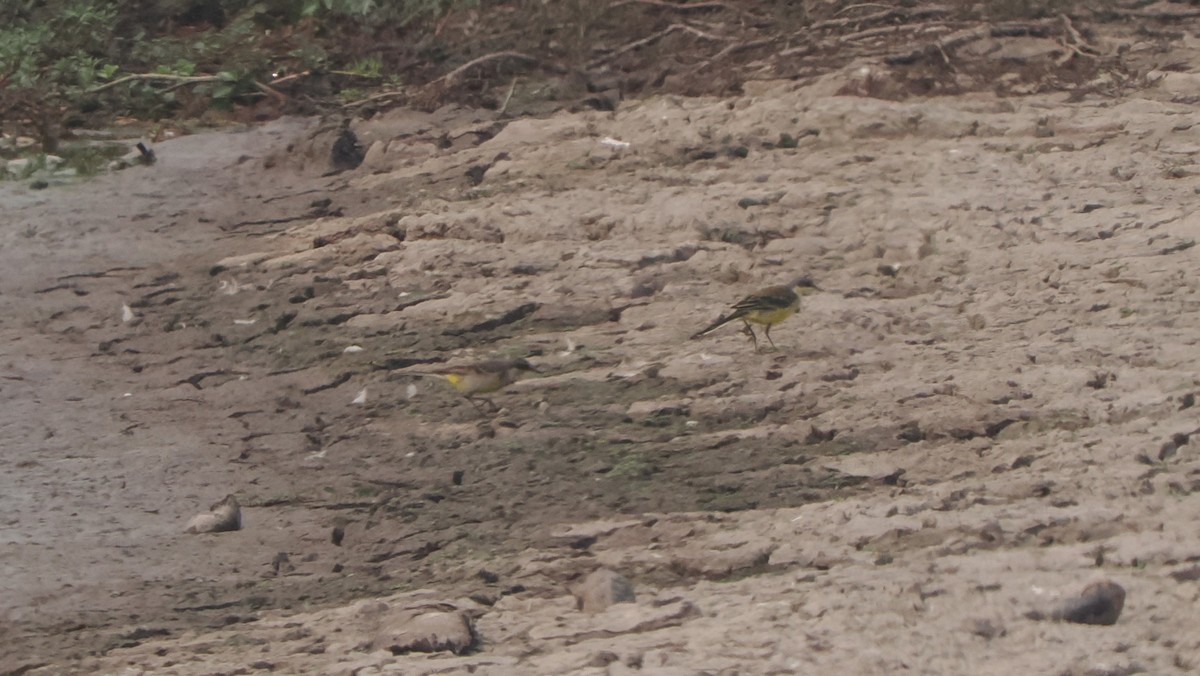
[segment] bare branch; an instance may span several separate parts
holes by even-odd
[[[721,41],[728,41],[733,39],[710,34],[685,24],[675,23],[658,32],[646,37],[627,44],[611,53],[589,62],[586,67],[592,69],[610,62],[623,55],[657,41],[670,34],[681,30],[689,32],[706,39]]]
[[[740,11],[739,9],[725,2],[719,0],[685,3],[679,3],[669,2],[662,0],[621,0],[612,4],[611,7],[616,7],[631,4],[642,4],[666,8],[683,12],[708,9],[715,9],[719,8],[734,11]]]
[[[193,76],[184,76],[165,74],[148,73],[146,74],[133,74],[125,76],[88,90],[88,93],[97,93],[128,82],[137,81],[157,81],[188,84],[214,82],[221,79],[216,75]]]
[[[506,96],[500,107],[498,108],[497,113],[498,115],[502,115],[506,110],[514,93],[518,78],[514,77],[511,83]]]
[[[923,23],[919,24],[899,24],[877,27],[843,35],[838,36],[834,42],[838,44],[875,37],[881,35],[912,31],[923,31],[938,27],[942,28],[946,28],[945,24],[941,23]]]
[[[367,104],[381,102],[399,98],[405,98],[409,96],[410,92],[403,90],[398,91],[392,91],[384,92],[344,104],[341,108],[346,109],[355,108]]]
[[[834,13],[834,16],[839,16],[855,9],[869,8],[875,8],[894,9],[894,5],[890,5],[881,3],[868,2],[849,5],[840,9]]]
[[[1059,18],[1054,18],[1028,22],[1014,22],[980,26],[955,32],[937,41],[900,54],[895,54],[887,57],[883,60],[890,65],[914,63],[926,55],[939,54],[948,60],[946,51],[974,41],[990,37],[1008,37],[1044,34]]]
[[[901,7],[893,8],[867,15],[856,17],[849,17],[838,19],[830,19],[816,22],[810,25],[808,29],[815,30],[839,27],[855,24],[861,24],[874,22],[887,21],[894,19],[914,19],[948,13],[951,9],[945,6],[934,5],[932,6],[910,9]]]
[[[540,64],[540,61],[534,57],[519,52],[511,51],[502,51],[485,55],[472,60],[435,80],[432,82],[443,82],[450,83],[467,71],[486,62],[504,58],[509,58]]]
[[[254,84],[259,90],[273,97],[279,101],[287,101],[289,97],[281,92],[255,79]]]

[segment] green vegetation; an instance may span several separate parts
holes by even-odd
[[[377,33],[394,34],[418,23],[437,19],[452,9],[477,5],[474,0],[7,0],[0,4],[0,117],[8,134],[21,133],[36,137],[45,152],[55,152],[64,129],[126,114],[145,119],[198,115],[211,107],[226,110],[267,100],[288,98],[270,83],[290,79],[293,85],[304,76],[337,74],[342,79],[330,86],[335,94],[344,86],[388,80],[383,57],[373,52]]]
[[[658,471],[656,466],[651,462],[640,452],[632,451],[623,454],[608,473],[610,478],[635,479],[646,479]]]

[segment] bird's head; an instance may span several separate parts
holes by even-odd
[[[821,290],[810,276],[803,276],[794,280],[790,285],[798,295],[807,295]]]

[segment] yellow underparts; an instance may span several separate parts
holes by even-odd
[[[770,326],[780,322],[792,315],[796,311],[792,308],[781,308],[770,310],[752,310],[747,312],[743,317],[746,321],[762,325]]]

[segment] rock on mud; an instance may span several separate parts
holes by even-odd
[[[373,643],[375,649],[388,650],[397,655],[412,652],[435,652],[448,651],[457,655],[469,650],[476,644],[476,633],[466,614],[450,606],[437,605],[400,609],[384,617]]]
[[[231,494],[210,506],[210,512],[195,516],[188,524],[186,533],[199,533],[222,532],[240,530],[242,526],[242,518],[240,506],[233,494]]]
[[[1037,611],[1029,613],[1029,619],[1058,621],[1094,625],[1112,625],[1116,623],[1123,609],[1126,593],[1122,586],[1110,580],[1101,580],[1089,584],[1078,596],[1065,600],[1047,614]]]
[[[632,583],[628,579],[612,570],[601,568],[588,575],[582,583],[573,590],[576,601],[577,609],[587,613],[595,613],[600,612],[617,603],[632,603],[637,600]]]

